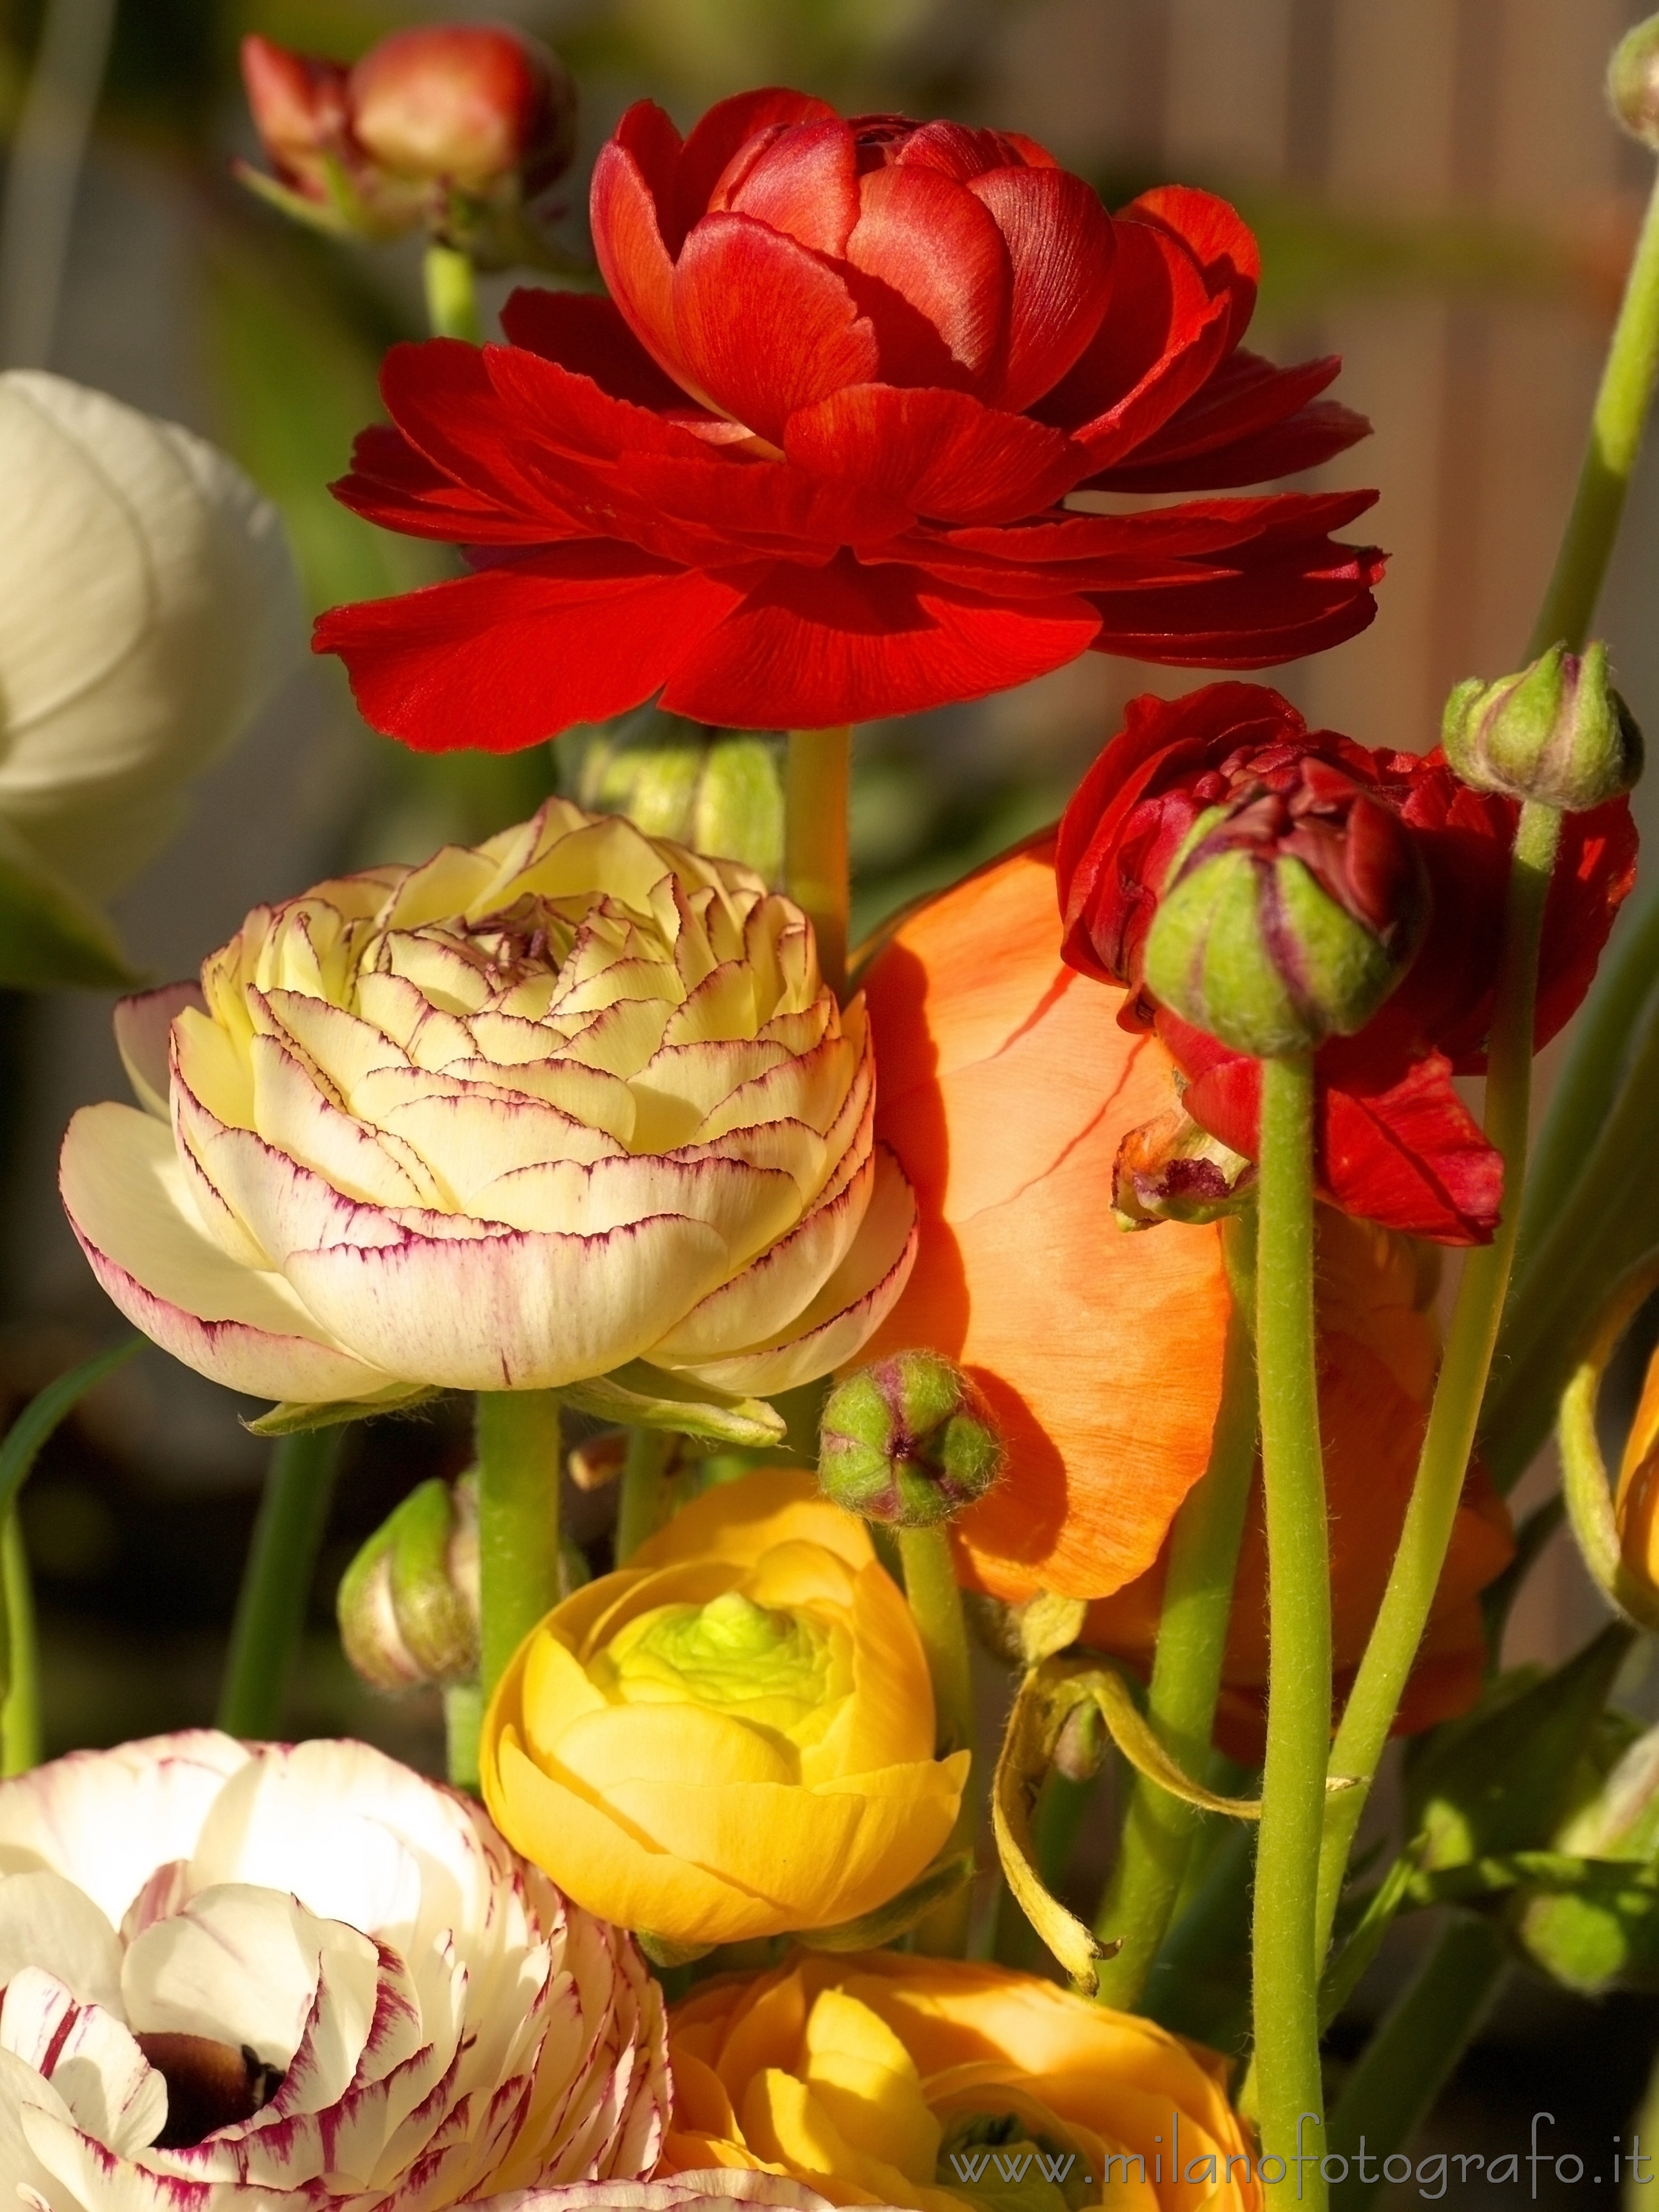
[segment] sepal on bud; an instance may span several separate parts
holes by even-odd
[[[434,1478],[416,1486],[362,1547],[341,1579],[336,1606],[343,1644],[351,1666],[374,1688],[394,1692],[427,1683],[454,1684],[476,1675],[478,1662],[479,1569],[476,1487],[469,1475],[452,1486]]]
[[[1005,1456],[1002,1441],[982,1395],[954,1363],[931,1350],[902,1352],[848,1376],[833,1389],[823,1410],[818,1476],[823,1492],[840,1506],[866,1518],[911,1528],[945,1522],[985,1493],[1001,1472]]]
[[[1401,819],[1333,763],[1310,753],[1289,789],[1255,788],[1200,815],[1175,859],[1146,941],[1143,975],[1147,991],[1177,1016],[1240,1052],[1264,1060],[1312,1050],[1330,1036],[1352,1034],[1370,1019],[1410,966],[1428,920],[1428,894],[1421,857]]]
[[[1478,789],[1573,811],[1588,811],[1632,788],[1643,769],[1643,743],[1639,727],[1610,680],[1606,645],[1598,640],[1579,657],[1559,643],[1522,671],[1490,684],[1474,678],[1456,685],[1448,698],[1441,737],[1447,760],[1462,781]]]
[[[1628,135],[1659,151],[1659,15],[1652,15],[1632,27],[1615,47],[1607,71],[1607,94],[1613,112]]]

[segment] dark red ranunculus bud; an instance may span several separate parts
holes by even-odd
[[[1173,862],[1201,814],[1261,787],[1284,792],[1305,777],[1310,759],[1329,764],[1407,829],[1426,872],[1431,913],[1425,938],[1405,978],[1355,1035],[1330,1036],[1317,1052],[1319,1170],[1322,1194],[1352,1214],[1454,1245],[1489,1241],[1502,1203],[1501,1164],[1451,1085],[1454,1075],[1483,1072],[1517,805],[1462,784],[1438,752],[1425,757],[1369,749],[1334,731],[1313,730],[1280,694],[1260,685],[1225,682],[1169,702],[1147,694],[1129,702],[1123,727],[1098,757],[1066,811],[1055,863],[1068,965],[1130,991],[1121,1018],[1130,1026],[1154,1026],[1188,1079],[1182,1104],[1200,1126],[1247,1158],[1255,1157],[1261,1070],[1255,1060],[1156,1002],[1145,988],[1146,938]],[[1565,1023],[1587,991],[1614,916],[1633,879],[1636,836],[1626,799],[1567,818],[1544,920],[1535,1034],[1540,1047]]]

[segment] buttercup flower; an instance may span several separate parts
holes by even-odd
[[[1322,1194],[1345,1210],[1402,1231],[1456,1244],[1489,1241],[1502,1203],[1501,1162],[1452,1088],[1452,1077],[1484,1070],[1516,808],[1513,800],[1462,785],[1441,757],[1371,750],[1333,731],[1313,731],[1280,695],[1262,686],[1221,683],[1170,702],[1148,694],[1129,702],[1123,728],[1105,748],[1069,805],[1060,831],[1057,866],[1067,963],[1085,975],[1139,991],[1147,933],[1176,852],[1205,809],[1252,792],[1288,789],[1310,760],[1332,764],[1404,824],[1426,871],[1431,903],[1427,933],[1405,978],[1357,1035],[1330,1039],[1318,1052],[1317,1163]],[[1635,869],[1636,836],[1626,798],[1567,818],[1545,915],[1534,1037],[1540,1048],[1564,1025],[1583,996]],[[1188,1079],[1182,1103],[1193,1119],[1236,1152],[1255,1157],[1260,1066],[1145,997],[1131,1000],[1124,1018],[1152,1024]]]
[[[1252,2212],[1261,2202],[1250,2142],[1225,2096],[1226,2062],[1140,2018],[1114,2011],[1035,1977],[993,1966],[876,1953],[848,1959],[799,1955],[769,1975],[716,1978],[673,2010],[670,2022],[677,2104],[666,2165],[767,2165],[799,2177],[840,2203],[887,2203],[934,2212],[1015,2202],[1053,2208],[1135,2204],[1153,2212]]]
[[[520,1648],[489,1703],[479,1754],[485,1801],[504,1834],[592,1911],[672,1943],[705,1946],[837,1925],[884,1905],[917,1879],[949,1836],[969,1765],[966,1752],[935,1760],[933,1697],[920,1638],[901,1592],[880,1565],[863,1524],[818,1497],[812,1475],[766,1468],[704,1494],[631,1555],[629,1567],[590,1583],[558,1606]]]
[[[401,599],[335,610],[318,626],[318,647],[342,654],[367,718],[416,747],[514,749],[661,694],[665,708],[722,726],[830,726],[972,698],[1059,666],[1089,647],[1178,664],[1259,666],[1336,643],[1369,623],[1381,556],[1330,537],[1371,503],[1369,492],[1207,500],[1121,516],[1065,511],[1074,491],[1179,492],[1255,483],[1326,460],[1365,432],[1363,420],[1318,396],[1337,372],[1334,359],[1280,371],[1240,346],[1256,297],[1257,247],[1234,210],[1206,193],[1168,188],[1109,218],[1092,190],[1025,137],[878,115],[844,121],[820,100],[775,88],[744,94],[711,108],[685,142],[651,102],[630,108],[595,166],[590,207],[596,249],[611,299],[524,291],[503,313],[508,347],[402,346],[388,356],[381,388],[395,428],[367,430],[338,495],[381,526],[466,546],[477,574]]]
[[[0,476],[7,484],[8,521],[0,551],[0,864],[59,886],[71,900],[100,904],[130,878],[178,823],[184,786],[241,731],[298,657],[302,640],[295,577],[276,514],[226,457],[192,434],[57,376],[15,370],[0,376]]]
[[[669,2100],[659,1994],[629,1938],[566,1902],[539,1873],[516,1860],[477,1808],[368,1747],[350,1741],[249,1747],[206,1730],[67,1757],[0,1787],[0,2184],[58,2212],[183,2205],[222,2212],[253,2200],[266,2208],[441,2208],[508,2191],[644,2173],[655,2163]]]
[[[1206,1465],[1219,1399],[1229,1298],[1218,1225],[1170,1225],[1127,1235],[1112,1223],[1114,1168],[1121,1146],[1173,1105],[1175,1064],[1155,1035],[1121,1026],[1122,992],[1089,981],[1061,961],[1052,841],[1038,842],[951,890],[907,921],[870,968],[865,983],[884,1074],[877,1125],[915,1181],[920,1210],[919,1253],[909,1284],[863,1357],[928,1344],[960,1362],[987,1397],[1008,1449],[1006,1480],[951,1523],[963,1578],[996,1596],[1020,1601],[1041,1589],[1092,1600],[1089,1640],[1144,1662],[1156,1632],[1162,1553],[1175,1512]],[[1437,1359],[1426,1292],[1407,1248],[1381,1231],[1326,1212],[1320,1230],[1320,1365],[1339,1659],[1352,1665],[1369,1631],[1412,1486]],[[1455,1617],[1457,1650],[1473,1651],[1473,1595],[1508,1559],[1507,1523],[1477,1478],[1459,1515],[1436,1619]],[[1246,1540],[1227,1670],[1248,1705],[1265,1660],[1265,1564],[1258,1532]],[[1441,1685],[1449,1698],[1471,1686],[1462,1661]]]
[[[567,168],[574,149],[575,88],[556,56],[540,41],[502,24],[445,24],[407,28],[382,40],[350,67],[289,50],[252,33],[241,41],[241,70],[253,120],[277,173],[274,180],[239,164],[239,173],[256,191],[318,228],[386,239],[422,223],[443,235],[459,227],[470,233],[491,215],[511,214],[546,191]]]
[[[70,1220],[101,1283],[127,1316],[185,1363],[237,1389],[295,1402],[402,1399],[423,1385],[483,1389],[554,1388],[616,1371],[647,1390],[672,1377],[718,1393],[782,1390],[851,1357],[902,1286],[913,1249],[914,1205],[902,1174],[872,1143],[873,1060],[861,1001],[842,1010],[820,980],[810,926],[745,869],[645,838],[629,824],[551,799],[536,817],[470,849],[447,848],[422,866],[372,870],[254,914],[191,985],[151,993],[118,1009],[117,1032],[143,1110],[109,1103],[82,1110],[65,1136],[60,1184]]]

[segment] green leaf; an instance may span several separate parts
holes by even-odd
[[[285,1401],[273,1407],[270,1412],[243,1425],[251,1433],[263,1437],[281,1437],[315,1431],[380,1416],[411,1411],[444,1395],[440,1389],[420,1386],[398,1386],[389,1391],[365,1400],[306,1403]]]
[[[665,1429],[740,1446],[767,1446],[780,1443],[787,1431],[783,1418],[766,1401],[739,1397],[657,1368],[639,1359],[592,1380],[560,1388],[561,1400],[576,1410],[613,1424]]]
[[[714,1946],[681,1943],[643,1929],[635,1929],[634,1933],[640,1948],[650,1962],[659,1968],[670,1970],[692,1964],[708,1955]]]
[[[0,821],[0,986],[34,989],[69,987],[94,989],[131,989],[143,981],[127,961],[109,920],[45,861],[11,825]]]
[[[885,1948],[915,1928],[933,1908],[957,1893],[971,1880],[975,1868],[972,1854],[961,1854],[936,1863],[887,1904],[854,1919],[828,1928],[798,1932],[794,1940],[805,1948],[830,1953],[856,1952]]]
[[[134,1334],[111,1349],[93,1356],[52,1382],[30,1401],[0,1443],[0,1519],[10,1510],[39,1454],[53,1432],[88,1391],[128,1361],[146,1342],[144,1336]]]

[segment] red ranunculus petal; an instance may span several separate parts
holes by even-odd
[[[932,168],[894,165],[872,170],[860,179],[860,216],[848,241],[846,258],[854,268],[898,295],[939,335],[949,361],[967,378],[977,380],[991,362],[1002,340],[1011,289],[1009,258],[994,216],[974,194]],[[938,368],[930,347],[920,359],[909,342],[908,317],[884,328],[887,319],[872,302],[869,308],[882,343],[881,366],[883,376],[904,384],[936,380]]]
[[[1059,597],[1048,604],[1006,606],[955,594],[919,570],[862,568],[844,554],[831,568],[810,572],[778,567],[750,590],[744,604],[679,665],[662,696],[665,708],[709,723],[735,726],[832,726],[980,696],[1060,666],[1085,648],[1097,617],[1078,599]]]
[[[993,170],[1011,167],[1051,168],[1057,165],[1045,149],[1023,136],[973,128],[946,120],[936,120],[911,131],[895,155],[897,165],[930,167],[964,184]]]
[[[1503,1163],[1452,1088],[1450,1066],[1443,1054],[1430,1053],[1417,1060],[1387,1089],[1347,1087],[1320,1073],[1316,1109],[1316,1162],[1321,1194],[1350,1213],[1400,1231],[1456,1246],[1489,1242],[1502,1206]],[[1182,1065],[1210,1063],[1183,1093],[1183,1103],[1194,1120],[1234,1149],[1254,1158],[1259,1139],[1260,1063],[1226,1051],[1160,1012],[1158,1031]]]
[[[573,374],[588,377],[605,392],[659,413],[684,409],[688,397],[644,348],[611,299],[601,296],[527,287],[515,289],[501,311],[502,331],[510,343],[552,362]]]
[[[450,544],[528,544],[578,533],[578,526],[568,520],[561,527],[540,511],[530,517],[502,507],[497,493],[460,484],[424,457],[395,428],[378,424],[362,432],[354,442],[351,470],[328,487],[334,496],[353,512],[382,527]]]
[[[948,521],[1001,520],[1047,507],[1073,483],[1083,458],[1061,434],[1023,416],[989,409],[965,394],[933,389],[900,389],[883,384],[859,384],[793,414],[783,434],[787,459],[812,476],[856,481],[903,500],[914,513]]]
[[[878,371],[877,338],[837,270],[792,240],[743,215],[706,216],[688,238],[674,272],[673,294],[677,329],[695,381],[724,410],[770,441],[778,441],[788,415],[845,385],[869,380]]]
[[[1212,194],[1190,187],[1176,185],[1157,188],[1139,197],[1122,214],[1161,226],[1182,242],[1203,271],[1207,288],[1213,293],[1224,293],[1230,301],[1229,349],[1239,343],[1254,313],[1261,272],[1260,252],[1254,235],[1231,204]]]
[[[837,119],[835,109],[819,99],[781,88],[762,88],[728,97],[708,109],[691,131],[678,158],[671,205],[665,208],[664,237],[670,252],[677,256],[691,228],[708,210],[711,195],[732,159],[748,138],[778,126]]]
[[[1144,491],[1187,489],[1255,483],[1322,463],[1370,432],[1367,419],[1334,402],[1318,402],[1318,395],[1337,376],[1341,362],[1333,356],[1283,370],[1245,350],[1229,356],[1199,392],[1125,463],[1090,478],[1089,489]]]
[[[1115,243],[1113,226],[1097,195],[1084,181],[1058,168],[1002,167],[975,179],[968,188],[988,210],[1003,236],[1012,269],[1012,289],[1005,348],[998,376],[985,395],[994,404],[1018,412],[1054,387],[1072,368],[1099,327],[1109,297]]]
[[[1100,325],[1072,370],[1032,410],[1039,418],[1070,430],[1092,453],[1097,470],[1127,455],[1158,430],[1201,386],[1226,352],[1231,304],[1225,293],[1212,295],[1191,253],[1170,233],[1148,222],[1120,219],[1115,225],[1116,252],[1111,290]]]
[[[1235,574],[1224,580],[1197,583],[1164,592],[1103,592],[1096,601],[1103,619],[1096,648],[1167,665],[1246,668],[1271,665],[1338,644],[1367,628],[1377,612],[1372,592],[1385,563],[1379,551],[1320,541],[1241,560]]]
[[[838,117],[810,123],[775,126],[774,134],[741,147],[708,197],[709,212],[741,212],[796,240],[802,246],[838,258],[860,215],[859,182],[852,132]]]
[[[392,599],[337,607],[319,618],[313,647],[343,658],[359,708],[370,725],[422,751],[469,747],[505,753],[546,739],[574,722],[601,720],[641,703],[739,599],[732,585],[695,572],[662,569],[627,547],[587,544],[553,550],[520,562]]]
[[[617,138],[603,146],[594,167],[590,191],[591,223],[596,257],[612,299],[643,346],[674,381],[700,398],[707,398],[690,374],[677,331],[674,307],[674,265],[662,235],[655,199],[635,156]]]

